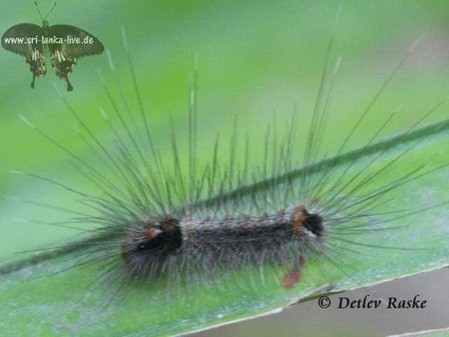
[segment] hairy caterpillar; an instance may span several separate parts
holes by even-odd
[[[224,287],[239,279],[238,290],[248,281],[238,273],[239,269],[260,270],[248,278],[249,282],[265,288],[276,287],[281,291],[299,284],[306,264],[323,255],[320,264],[327,266],[326,273],[332,274],[333,264],[346,273],[355,267],[345,260],[348,251],[360,251],[365,245],[376,250],[396,247],[374,241],[363,242],[357,239],[366,235],[379,239],[394,228],[395,220],[415,215],[416,209],[387,208],[394,192],[430,173],[423,165],[415,165],[404,171],[395,171],[395,165],[423,143],[429,130],[445,132],[447,121],[419,128],[423,120],[441,107],[445,100],[438,102],[404,133],[399,136],[376,143],[377,136],[386,126],[390,118],[374,130],[369,142],[354,153],[315,161],[316,140],[306,145],[310,163],[301,168],[296,162],[302,158],[293,150],[297,138],[298,113],[289,118],[287,131],[282,138],[275,127],[264,135],[263,156],[255,158],[253,167],[249,158],[251,143],[247,138],[239,151],[237,130],[232,131],[230,150],[222,154],[219,140],[213,144],[212,160],[197,161],[196,134],[195,91],[191,92],[189,125],[186,143],[179,142],[176,131],[171,134],[171,149],[166,156],[152,145],[152,133],[145,131],[142,146],[138,141],[139,134],[127,132],[128,126],[118,114],[118,123],[123,127],[120,133],[111,125],[115,135],[115,147],[108,151],[72,109],[75,117],[90,138],[92,148],[103,163],[113,168],[115,178],[107,178],[89,162],[81,161],[63,145],[55,143],[78,162],[79,171],[103,191],[100,195],[88,195],[70,187],[63,187],[86,199],[85,203],[101,215],[83,215],[72,220],[73,224],[92,222],[98,225],[91,239],[78,243],[73,251],[74,265],[93,265],[96,276],[113,295],[121,297],[125,288],[132,293],[168,287],[168,294],[184,289]],[[314,122],[308,137],[324,132]],[[185,158],[179,154],[182,143],[189,149]],[[325,110],[318,110],[315,121],[322,121]],[[378,168],[373,156],[384,161]],[[379,177],[387,178],[383,183],[374,184]],[[325,90],[317,100],[328,98]],[[401,149],[397,152],[389,153],[396,145]],[[110,116],[103,110],[103,114],[109,124]],[[228,157],[231,164],[219,160]],[[109,95],[113,107],[115,96]]]
[[[133,139],[128,136],[126,127],[119,121],[120,132],[112,149],[110,165],[121,164],[112,168],[115,179],[103,176],[104,171],[95,172],[81,163],[80,170],[106,193],[89,200],[90,205],[105,206],[97,220],[101,220],[101,227],[93,232],[94,239],[78,245],[75,255],[77,263],[101,262],[107,266],[92,274],[104,281],[101,285],[113,284],[126,288],[135,283],[145,282],[145,291],[153,294],[151,287],[172,282],[174,290],[179,284],[176,276],[187,277],[181,282],[189,284],[190,271],[199,272],[198,281],[202,285],[222,276],[213,273],[224,273],[224,277],[240,273],[241,269],[262,267],[262,276],[242,277],[241,283],[256,283],[245,287],[253,289],[266,282],[265,288],[276,287],[283,291],[282,283],[296,285],[301,271],[321,256],[335,259],[339,246],[335,244],[328,249],[321,248],[318,241],[309,234],[302,236],[307,219],[306,212],[323,218],[327,230],[340,227],[347,230],[343,239],[379,230],[377,238],[383,237],[383,227],[394,219],[415,212],[407,207],[402,214],[397,208],[389,209],[387,204],[398,189],[414,181],[427,171],[417,164],[403,172],[394,171],[393,164],[412,153],[416,147],[407,144],[397,153],[390,153],[386,146],[376,153],[379,159],[386,157],[387,164],[377,166],[376,162],[369,159],[366,163],[359,157],[347,158],[345,166],[338,166],[345,160],[337,158],[323,163],[316,156],[323,156],[317,148],[324,129],[320,123],[326,110],[318,110],[312,129],[303,133],[314,139],[304,152],[309,152],[309,159],[305,161],[301,150],[294,152],[292,144],[300,146],[304,141],[296,142],[294,129],[304,118],[298,113],[292,118],[277,114],[277,119],[291,121],[283,139],[278,128],[273,127],[261,137],[267,145],[258,150],[251,139],[248,144],[238,131],[231,135],[230,153],[221,151],[220,143],[208,154],[212,159],[194,160],[199,156],[196,144],[196,115],[193,111],[197,100],[192,99],[187,155],[183,157],[180,153],[182,128],[172,132],[172,150],[164,151],[150,148],[147,139],[134,148]],[[212,232],[194,241],[202,258],[195,260],[196,254],[184,256],[179,260],[164,260],[156,259],[157,266],[152,266],[145,255],[147,247],[143,247],[144,258],[140,263],[135,243],[148,244],[158,237],[190,223],[197,227],[195,234],[201,229]],[[273,222],[265,242],[269,243],[284,222],[301,236],[299,244],[279,251],[275,242],[264,250],[248,250],[228,249],[217,259],[216,252],[200,239],[205,237],[213,242],[214,234],[218,237],[215,244],[226,244],[227,234],[216,230],[220,221],[230,227],[229,243],[236,245],[241,237],[243,243],[260,240],[258,222]],[[374,151],[369,145],[376,144],[377,135],[384,129],[380,124],[373,132],[367,144],[359,153]],[[400,138],[417,137],[417,147],[422,146],[417,135],[419,126],[412,123],[410,128]],[[233,226],[246,222],[250,236],[239,235]],[[300,167],[305,164],[303,177],[299,179],[287,173]],[[390,179],[377,185],[371,181],[384,172]],[[383,243],[375,241],[359,242],[373,245],[379,250]],[[102,149],[97,147],[98,158],[109,159]],[[368,194],[357,194],[357,185],[368,189]],[[323,90],[320,105],[327,106],[327,96]],[[354,207],[355,213],[346,212],[345,203]],[[338,233],[334,232],[324,242],[338,238]],[[266,280],[272,269],[274,282]],[[215,281],[210,287],[219,287],[221,281]],[[74,222],[88,222],[82,216]],[[359,252],[360,245],[348,245]],[[401,141],[385,141],[390,146]],[[278,219],[282,211],[287,221]],[[95,240],[96,231],[103,240]],[[345,259],[343,255],[343,261],[337,261],[341,269]],[[443,130],[444,124],[432,126]],[[115,188],[121,184],[132,188]],[[244,143],[243,147],[238,147],[239,139]],[[309,280],[304,276],[301,286]],[[207,254],[214,256],[208,263]],[[349,247],[342,246],[340,254]],[[97,138],[89,138],[94,145]],[[138,150],[142,148],[143,160]],[[210,262],[219,260],[217,266]],[[333,219],[335,226],[328,226]],[[114,111],[107,113],[110,119]],[[321,163],[315,167],[311,164]]]

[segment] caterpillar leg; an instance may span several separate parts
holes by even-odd
[[[282,286],[285,288],[289,289],[295,285],[300,281],[301,277],[302,267],[305,261],[305,256],[301,255],[286,274],[282,282]]]

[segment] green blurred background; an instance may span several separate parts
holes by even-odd
[[[201,122],[200,149],[219,130],[231,128],[234,115],[239,115],[239,124],[253,126],[254,131],[272,117],[273,112],[290,113],[296,103],[306,119],[312,109],[337,11],[343,1],[249,1],[95,1],[60,1],[48,19],[51,24],[71,24],[87,30],[100,39],[113,55],[116,71],[132,101],[131,80],[121,37],[121,26],[126,28],[129,45],[145,107],[150,114],[155,136],[164,135],[169,113],[183,126],[195,56],[199,61],[199,111]],[[403,112],[386,132],[391,134],[407,125],[447,95],[449,80],[449,1],[408,0],[404,1],[346,1],[335,33],[336,39],[332,54],[333,61],[341,54],[343,59],[333,99],[333,111],[327,146],[332,149],[332,138],[340,139],[348,130],[355,112],[360,113],[373,97],[385,79],[418,38],[423,36],[422,41],[376,107],[374,118],[381,121],[401,104]],[[56,85],[98,137],[107,141],[109,136],[107,127],[98,112],[98,107],[111,108],[97,75],[98,68],[107,81],[113,83],[106,55],[83,58],[79,61],[70,77],[75,91],[67,93],[63,82],[49,69],[46,77],[37,80],[35,90],[30,90],[31,74],[23,57],[1,50],[0,58],[0,194],[74,208],[80,208],[66,192],[37,180],[10,173],[13,169],[43,175],[88,190],[89,186],[72,168],[66,155],[25,125],[17,116],[21,113],[47,133],[88,161],[94,156],[77,134],[79,127],[54,89],[52,83]],[[66,228],[45,225],[36,221],[54,222],[65,219],[66,214],[49,209],[31,206],[10,197],[0,200],[0,264],[21,258],[17,251],[36,249],[73,239],[74,231]],[[24,22],[41,23],[33,1],[16,1],[2,4],[0,31],[4,31],[12,25]],[[368,122],[355,137],[353,145],[358,145],[370,126]],[[53,1],[39,1],[41,12],[46,13]],[[438,119],[445,115],[445,110],[432,117]]]

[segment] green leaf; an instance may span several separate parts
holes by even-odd
[[[37,224],[33,220],[62,221],[67,217],[47,208],[27,208],[13,200],[1,203],[0,270],[0,336],[133,336],[166,335],[200,329],[266,312],[305,298],[318,290],[352,289],[448,265],[447,212],[443,206],[417,213],[396,223],[401,229],[363,234],[356,240],[395,249],[357,246],[357,253],[344,254],[336,269],[324,256],[308,260],[305,267],[303,281],[294,289],[287,291],[279,287],[279,271],[277,267],[263,271],[267,277],[262,285],[260,272],[249,269],[226,275],[212,285],[191,286],[187,294],[155,287],[147,290],[131,289],[128,297],[108,303],[113,291],[95,283],[96,268],[73,268],[70,245],[56,252],[25,258],[16,252],[53,247],[78,239],[74,232],[61,226],[48,227]],[[117,25],[122,22],[128,29],[140,85],[156,128],[164,124],[164,115],[185,108],[186,74],[192,66],[193,55],[200,53],[200,110],[208,113],[206,119],[229,129],[233,123],[224,123],[223,115],[238,113],[242,124],[261,125],[273,109],[284,111],[299,101],[301,110],[309,111],[314,103],[317,74],[321,69],[325,44],[340,1],[304,2],[294,0],[282,3],[266,1],[228,1],[216,7],[208,1],[173,1],[129,2],[123,11],[123,1],[106,1],[59,4],[50,18],[51,23],[74,24],[93,32],[117,55],[122,48]],[[1,100],[1,192],[54,205],[75,206],[64,191],[55,191],[35,181],[7,174],[10,169],[39,173],[78,185],[82,190],[90,188],[66,167],[66,158],[20,124],[15,114],[24,112],[28,118],[51,131],[52,136],[89,160],[94,157],[78,139],[66,131],[73,126],[64,107],[51,89],[51,79],[64,86],[52,73],[38,80],[34,92],[29,89],[29,72],[22,59],[2,51],[0,61],[10,76],[0,78]],[[353,72],[343,72],[343,89],[336,89],[337,106],[329,121],[328,139],[324,148],[333,154],[335,139],[341,140],[348,131],[347,126],[377,90],[377,76],[383,79],[392,71],[387,64],[412,43],[416,32],[430,27],[444,31],[448,3],[443,0],[424,7],[421,1],[408,1],[366,3],[347,1],[337,34],[338,52],[344,55],[343,65],[351,64]],[[422,49],[429,53],[419,54],[401,75],[400,87],[394,85],[373,115],[373,121],[362,129],[352,143],[354,147],[364,144],[372,125],[378,125],[402,102],[407,112],[399,118],[389,134],[401,131],[434,102],[446,94],[447,66],[439,65],[440,53],[431,48],[438,39],[431,34],[430,42]],[[375,171],[418,139],[426,139],[402,160],[394,172],[406,171],[426,160],[426,171],[447,164],[448,142],[447,121],[408,137],[381,144],[370,153],[356,152],[343,154],[340,170],[346,169],[352,160],[358,160],[354,170],[376,157]],[[105,103],[94,68],[104,68],[105,59],[80,60],[72,76],[75,89],[72,101],[96,134],[108,136],[94,112]],[[416,180],[390,195],[393,199],[385,209],[425,209],[449,200],[446,182],[449,173],[446,166]],[[23,6],[5,6],[3,25],[10,26],[21,20],[38,23],[34,7],[24,2]],[[427,69],[428,55],[436,56],[434,72]],[[379,161],[375,154],[390,146],[390,151]],[[209,133],[204,129],[206,145]],[[125,63],[119,56],[116,64]]]
[[[356,241],[368,246],[355,246],[349,243],[339,247],[357,251],[349,251],[336,260],[337,268],[322,255],[307,261],[303,274],[303,281],[292,290],[288,291],[279,286],[279,274],[275,268],[262,271],[250,268],[225,274],[217,282],[193,284],[186,289],[166,289],[161,286],[149,289],[131,288],[126,297],[108,301],[114,297],[114,288],[91,283],[96,274],[96,267],[74,267],[70,255],[62,250],[53,257],[43,255],[36,261],[3,267],[1,276],[0,317],[9,317],[1,326],[2,332],[15,331],[17,336],[41,335],[48,336],[80,335],[85,336],[147,336],[170,335],[204,328],[238,319],[246,318],[289,305],[329,286],[336,291],[353,289],[444,266],[449,264],[449,249],[444,207],[434,207],[399,220],[400,228],[383,231],[367,231],[356,236]],[[377,153],[384,153],[372,169],[377,170],[404,151],[404,145],[417,144],[397,169],[408,170],[423,159],[428,157],[426,169],[431,171],[406,185],[406,189],[394,194],[394,198],[385,210],[405,208],[421,210],[447,200],[447,189],[441,186],[442,177],[449,175],[447,159],[440,154],[446,151],[449,138],[449,119],[396,138],[374,144],[369,148],[340,155],[340,166],[345,167],[355,159],[354,169],[377,157]],[[317,166],[316,175],[322,169],[328,170],[329,162]]]

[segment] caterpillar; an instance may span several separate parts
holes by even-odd
[[[103,192],[98,195],[92,195],[48,178],[42,178],[81,197],[85,205],[95,211],[94,216],[86,213],[65,223],[80,224],[93,223],[96,228],[87,230],[88,238],[75,244],[70,250],[70,268],[87,266],[96,277],[102,296],[113,300],[148,291],[153,301],[162,288],[163,299],[176,297],[178,291],[189,299],[189,307],[194,307],[198,289],[228,287],[235,281],[238,289],[269,288],[282,292],[299,287],[307,281],[306,265],[318,260],[319,268],[334,279],[334,273],[352,273],[357,258],[347,253],[354,252],[368,256],[362,248],[411,250],[420,255],[419,247],[399,247],[377,242],[389,236],[397,221],[417,214],[416,209],[387,207],[395,193],[435,171],[417,163],[405,170],[396,171],[396,166],[426,141],[428,132],[444,134],[447,125],[445,121],[421,127],[422,122],[445,104],[445,99],[435,104],[405,132],[393,138],[375,142],[395,114],[375,129],[366,145],[346,154],[341,147],[337,156],[315,159],[320,144],[315,138],[324,133],[326,110],[317,109],[308,134],[309,142],[305,148],[305,159],[295,151],[298,136],[297,129],[300,118],[298,112],[287,119],[287,130],[282,137],[274,121],[264,134],[263,155],[250,160],[251,141],[244,136],[243,147],[239,147],[238,118],[230,135],[229,151],[222,152],[219,137],[213,143],[212,159],[198,160],[197,138],[196,89],[191,90],[186,142],[179,141],[173,123],[170,138],[171,147],[165,155],[155,146],[146,116],[142,114],[143,134],[131,131],[120,110],[115,110],[121,130],[113,125],[109,114],[102,108],[101,113],[114,135],[114,147],[108,150],[64,98],[68,108],[88,137],[87,141],[100,163],[112,170],[111,177],[105,175],[90,162],[84,160],[22,117],[26,123],[77,161],[78,171]],[[112,106],[117,106],[114,96],[105,82],[105,88]],[[318,101],[328,99],[327,92],[322,89]],[[333,82],[327,78],[329,70],[325,67],[323,83]],[[182,144],[188,149],[184,158],[179,152]],[[355,128],[367,117],[367,111],[355,124]],[[299,166],[297,161],[305,161],[307,165]]]

